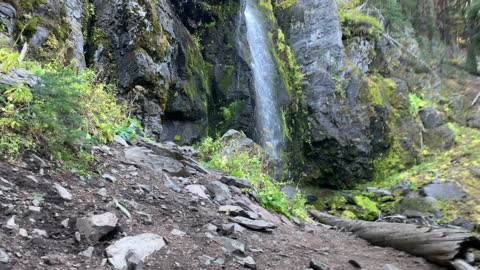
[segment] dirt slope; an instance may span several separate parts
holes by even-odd
[[[55,172],[48,168],[42,168],[42,163],[35,158],[19,164],[0,163],[0,251],[6,251],[8,263],[0,263],[0,269],[30,270],[37,269],[114,269],[106,260],[105,248],[122,237],[135,235],[146,232],[160,234],[166,241],[166,247],[145,258],[145,269],[245,269],[235,258],[237,254],[230,254],[222,249],[216,240],[219,234],[211,224],[218,228],[229,222],[229,216],[218,212],[219,203],[212,199],[203,199],[186,191],[185,186],[191,184],[205,185],[220,178],[221,174],[217,172],[206,174],[190,168],[183,178],[167,174],[171,180],[177,183],[181,191],[176,192],[166,187],[164,174],[160,173],[159,168],[149,169],[144,166],[149,160],[134,161],[125,159],[125,150],[134,146],[125,147],[115,144],[97,151],[99,164],[103,169],[103,176],[80,177],[71,173]],[[392,264],[401,269],[440,269],[418,258],[390,249],[375,247],[348,234],[324,228],[318,224],[296,225],[281,217],[265,210],[230,186],[233,197],[231,201],[238,205],[255,211],[263,219],[273,223],[278,227],[269,232],[248,230],[226,236],[246,245],[245,256],[251,256],[255,261],[257,269],[302,270],[307,268],[311,259],[322,261],[333,269],[346,270],[355,268],[348,261],[353,260],[359,263],[364,269],[379,270],[386,264]],[[105,235],[99,241],[89,242],[82,235],[79,243],[76,239],[76,219],[99,213],[114,212],[119,219],[116,229]],[[63,199],[53,187],[56,182],[67,189],[74,196],[71,201]],[[131,215],[131,220],[116,207],[113,198],[122,203]],[[88,257],[78,254],[91,246],[95,247],[92,256]],[[173,235],[173,228],[185,232],[184,236]],[[16,227],[8,226],[8,222],[14,216]],[[152,160],[161,156],[150,153]],[[42,231],[34,233],[35,229],[44,230],[46,234],[42,236]],[[32,208],[36,203],[40,209]]]

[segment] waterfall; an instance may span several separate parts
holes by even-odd
[[[271,50],[273,46],[269,40],[267,27],[266,16],[259,8],[257,0],[246,0],[244,14],[246,29],[246,35],[250,51],[250,58],[256,96],[255,99],[256,138],[270,156],[275,160],[279,160],[283,144],[282,124],[280,107],[277,96],[278,89],[277,85],[280,80],[274,57]]]

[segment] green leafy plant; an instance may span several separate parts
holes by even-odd
[[[265,171],[266,164],[258,151],[252,150],[243,150],[245,151],[236,150],[226,153],[223,150],[229,146],[218,140],[207,137],[197,147],[200,158],[204,160],[203,164],[207,167],[223,171],[237,177],[246,177],[257,193],[261,203],[266,208],[282,214],[290,218],[294,215],[303,221],[310,221],[307,214],[306,199],[300,194],[296,194],[290,201],[281,190],[282,184],[272,181]]]

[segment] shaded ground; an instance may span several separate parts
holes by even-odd
[[[204,225],[211,224],[218,226],[229,222],[228,217],[217,212],[218,204],[208,199],[200,199],[185,192],[177,193],[164,186],[164,176],[128,163],[123,156],[124,149],[119,146],[112,146],[101,154],[98,161],[104,172],[114,176],[116,181],[112,183],[97,175],[90,178],[81,178],[70,173],[44,171],[44,176],[40,174],[40,166],[32,159],[23,164],[0,163],[0,176],[14,186],[0,180],[0,248],[4,248],[10,257],[9,264],[0,263],[0,269],[113,269],[109,264],[102,265],[105,261],[104,249],[115,240],[124,236],[148,232],[157,233],[164,237],[168,244],[166,248],[146,258],[145,269],[245,269],[210,238],[218,233],[208,230]],[[270,233],[247,230],[231,237],[247,245],[247,255],[254,257],[258,269],[269,269],[302,270],[308,268],[310,259],[317,259],[339,270],[356,269],[348,262],[353,259],[365,269],[380,270],[388,263],[403,269],[440,269],[420,259],[392,249],[375,247],[349,234],[328,229],[316,224],[298,226],[252,203],[246,196],[238,194],[237,198],[254,208],[262,217],[275,223],[279,227]],[[75,237],[75,220],[92,213],[97,214],[112,210],[120,219],[118,229],[103,238],[98,243],[76,242]],[[213,172],[209,175],[198,173],[188,178],[170,177],[175,181],[186,184],[203,183],[219,179],[220,173]],[[60,183],[73,194],[73,201],[65,202],[52,187],[53,183]],[[132,215],[130,220],[113,206],[112,196],[125,204]],[[5,225],[13,215],[17,224],[28,232],[28,237],[21,236],[18,230],[7,229]],[[203,255],[223,259],[225,263],[205,265],[197,258]],[[78,254],[92,245],[96,248],[91,259]],[[41,201],[40,212],[29,210],[34,199]],[[175,228],[187,233],[184,237],[175,236],[170,233]],[[33,229],[46,230],[47,236],[35,236]],[[103,197],[97,193],[104,186],[108,196]],[[69,218],[67,229],[60,223]],[[151,223],[145,215],[151,215]]]

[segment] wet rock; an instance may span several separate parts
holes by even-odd
[[[254,220],[243,217],[237,216],[239,217],[235,217],[229,218],[233,221],[237,223],[250,229],[257,230],[264,230],[276,228],[276,225],[270,222],[263,220]]]
[[[368,187],[366,188],[367,192],[372,193],[376,196],[382,197],[383,196],[392,196],[392,193],[390,191],[382,189],[380,189],[373,187]]]
[[[213,238],[214,241],[222,247],[223,251],[229,254],[233,254],[242,255],[245,253],[245,245],[242,243],[236,240],[225,237],[218,236]]]
[[[422,187],[421,191],[425,196],[429,196],[433,197],[437,199],[448,200],[462,200],[465,195],[465,192],[460,188],[454,184],[452,183],[446,182],[444,183],[435,183],[427,185],[423,187]]]
[[[248,269],[257,269],[256,264],[253,258],[250,256],[245,257],[235,256],[234,258],[236,262]]]
[[[315,270],[333,270],[328,265],[318,260],[316,260],[312,259],[309,264],[310,268],[314,269]]]
[[[234,186],[241,189],[246,188],[252,188],[252,187],[246,178],[240,178],[232,176],[222,176],[224,177],[220,178],[220,182],[229,186]]]
[[[95,242],[105,235],[111,231],[116,227],[118,220],[115,214],[110,212],[107,212],[103,214],[90,216],[85,218],[77,219],[76,226],[81,235],[85,236],[89,241]]]
[[[3,248],[0,248],[0,262],[3,263],[8,263],[10,261],[10,257],[9,256]]]
[[[59,195],[65,200],[67,201],[71,201],[73,197],[71,193],[66,189],[57,183],[56,184],[55,182],[54,187]]]
[[[128,265],[127,260],[129,258],[134,254],[142,261],[148,256],[159,250],[160,250],[166,246],[164,239],[159,235],[150,233],[145,233],[138,235],[125,237],[117,241],[108,247],[107,246],[106,253],[109,261],[115,269],[127,269]]]
[[[209,199],[209,197],[207,194],[207,189],[202,185],[189,185],[184,188],[188,191],[188,192],[197,196],[204,199]]]
[[[402,180],[400,184],[397,185],[392,188],[392,192],[393,196],[397,197],[401,196],[405,196],[410,192],[410,188],[411,182],[408,180]]]
[[[470,169],[472,173],[475,177],[480,178],[480,168],[474,167]]]
[[[461,227],[465,229],[470,230],[474,229],[475,225],[475,223],[469,220],[464,217],[458,217],[449,224],[451,225]]]
[[[186,233],[182,231],[177,229],[173,229],[170,233],[175,236],[182,237],[186,235]]]
[[[210,194],[217,202],[221,204],[225,204],[231,201],[232,197],[232,196],[228,187],[228,186],[218,181],[212,181],[207,184],[206,187]]]
[[[430,129],[438,127],[442,125],[443,123],[442,115],[439,111],[432,107],[424,107],[419,111],[419,115],[423,124],[423,125],[426,129]]]

